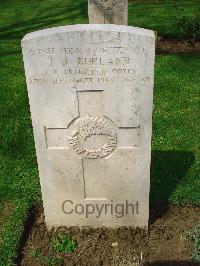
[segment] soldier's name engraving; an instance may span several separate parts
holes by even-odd
[[[29,84],[51,84],[55,85],[64,84],[76,84],[80,85],[89,84],[111,84],[120,80],[125,83],[135,82],[136,78],[135,77],[137,73],[136,69],[131,67],[134,62],[134,58],[133,53],[128,53],[132,50],[130,47],[122,46],[118,46],[114,47],[109,47],[93,49],[89,47],[83,48],[60,48],[58,49],[54,48],[30,49],[29,52],[31,56],[38,57],[44,56],[43,64],[38,73],[37,72],[28,78]],[[119,52],[118,57],[113,54],[117,51]],[[90,55],[96,54],[96,56],[92,56]],[[101,54],[103,56],[97,56]],[[109,54],[109,56],[105,55]]]
[[[130,58],[128,57],[112,57],[107,58],[95,57],[87,58],[89,57],[80,57],[82,58],[77,58],[78,64],[79,65],[97,65],[108,65],[106,66],[113,65],[123,65],[121,66],[128,65],[130,62]]]
[[[47,84],[58,85],[62,84],[83,85],[89,84],[93,85],[97,84],[112,84],[119,81],[126,84],[131,83],[135,84],[138,73],[137,66],[134,66],[134,62],[139,51],[146,59],[146,51],[144,49],[143,45],[138,45],[138,41],[134,42],[134,38],[128,39],[126,44],[121,42],[124,33],[114,32],[112,36],[107,33],[103,33],[94,31],[88,35],[85,33],[75,34],[70,32],[66,34],[68,41],[64,47],[59,45],[54,47],[42,47],[34,49],[34,48],[29,49],[29,55],[35,57],[34,60],[42,60],[42,66],[35,73],[28,77],[28,83],[34,85]],[[84,41],[86,37],[90,37],[91,46],[81,47],[74,46],[69,46],[69,40],[73,41],[78,38]],[[63,43],[64,36],[58,36],[57,43]],[[101,44],[104,42],[108,43],[105,47]]]

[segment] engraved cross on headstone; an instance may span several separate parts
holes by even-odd
[[[74,156],[82,160],[82,169],[84,184],[84,199],[88,200],[91,199],[106,199],[107,191],[106,180],[106,176],[98,176],[100,172],[102,175],[102,171],[98,171],[98,168],[107,164],[107,160],[121,150],[128,149],[134,149],[139,147],[140,127],[124,127],[117,126],[115,122],[104,116],[104,96],[105,91],[101,90],[90,90],[86,91],[77,91],[78,111],[79,116],[72,121],[64,128],[45,128],[47,151],[53,149],[65,149],[66,153],[71,154],[73,149]],[[91,169],[94,169],[93,175],[90,174]],[[105,198],[101,198],[104,193]]]
[[[88,0],[88,5],[89,23],[92,24],[113,24],[124,25],[128,25],[128,0]]]

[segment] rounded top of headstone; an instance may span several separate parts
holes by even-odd
[[[33,32],[26,34],[22,40],[22,42],[26,41],[40,37],[67,32],[80,31],[102,31],[123,32],[131,33],[135,34],[155,38],[155,35],[153,31],[147,29],[136,27],[122,25],[106,24],[75,24],[77,25],[72,25],[64,26],[49,28]]]

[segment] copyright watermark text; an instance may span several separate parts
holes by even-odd
[[[129,203],[128,199],[123,202],[118,203],[114,203],[112,199],[109,203],[94,203],[96,204],[88,203],[75,203],[71,200],[65,200],[62,204],[62,210],[65,214],[69,215],[71,214],[84,215],[86,219],[90,216],[92,216],[96,218],[100,218],[103,215],[111,215],[117,218],[121,218],[125,216],[126,215],[139,215],[139,202],[137,201],[134,203]]]

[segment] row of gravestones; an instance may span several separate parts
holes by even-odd
[[[128,14],[128,0],[89,0],[89,15],[90,25],[76,25],[52,28],[27,34],[22,41],[23,55],[34,134],[37,157],[46,223],[48,228],[63,226],[117,227],[122,226],[147,227],[149,216],[149,199],[152,121],[153,80],[154,72],[155,42],[154,33],[148,30],[126,26]],[[112,25],[108,23],[117,24],[121,25]]]

